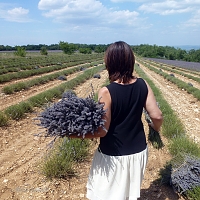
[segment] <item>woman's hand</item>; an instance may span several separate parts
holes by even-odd
[[[148,123],[148,125],[156,131],[159,132],[160,131],[160,127],[159,130],[157,127],[157,131],[153,123]]]

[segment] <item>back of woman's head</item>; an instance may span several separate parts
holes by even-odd
[[[107,49],[105,55],[105,62],[106,68],[108,71],[110,83],[111,82],[118,80],[120,82],[124,83],[128,83],[133,76],[134,65],[135,63],[135,58],[132,50],[130,46],[126,43],[122,41],[121,41],[111,44]]]

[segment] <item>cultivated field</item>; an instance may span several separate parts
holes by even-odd
[[[160,63],[162,63],[168,65],[175,66],[180,68],[192,70],[196,71],[200,71],[200,63],[194,62],[179,61],[175,60],[170,60],[160,59],[152,58],[148,58],[148,60],[154,61]]]
[[[13,119],[9,121],[9,125],[4,127],[0,127],[0,164],[0,199],[18,199],[22,200],[27,199],[66,199],[73,200],[80,199],[85,200],[85,187],[93,153],[97,145],[95,142],[89,156],[84,162],[77,164],[77,176],[70,179],[59,179],[47,180],[40,172],[38,167],[43,155],[45,155],[50,139],[47,139],[35,136],[40,130],[33,120],[37,115],[41,108],[35,108],[34,112],[26,114],[22,119]],[[44,61],[40,65],[40,59],[29,64],[21,62],[25,66],[29,67],[20,68],[21,64],[15,65],[13,60],[13,64],[18,71],[12,71],[12,66],[8,66],[10,63],[4,64],[6,58],[2,58],[0,70],[4,68],[5,72],[0,77],[9,74],[13,74],[31,70],[38,70],[35,66],[39,66],[39,70],[47,68],[57,69],[51,71],[20,78],[13,78],[8,81],[2,81],[0,84],[0,111],[3,112],[11,106],[27,100],[43,92],[69,82],[80,75],[85,71],[102,65],[103,59],[103,54],[95,57],[81,57],[76,64],[76,56],[70,61],[71,65],[69,65],[69,61],[63,57],[61,61],[53,59],[54,63],[46,62],[44,58],[40,58]],[[200,142],[200,102],[195,96],[180,88],[163,77],[146,67],[146,62],[159,70],[159,66],[147,60],[137,59],[138,64],[161,91],[166,100],[177,114],[184,125],[190,138],[199,144]],[[167,148],[167,140],[163,136],[163,140],[166,145],[162,150],[156,150],[149,144],[149,158],[144,180],[142,185],[141,196],[141,200],[147,199],[150,200],[160,199],[165,200],[177,200],[183,198],[173,192],[172,188],[164,185],[161,186],[157,180],[159,176],[159,171],[170,159],[170,155]],[[108,76],[106,70],[98,72],[102,78],[98,79],[92,76],[84,82],[78,85],[73,89],[79,97],[86,97],[91,91],[91,83],[95,92],[106,82]],[[28,84],[28,82],[37,78],[41,78],[64,70],[66,71],[55,78],[47,81],[43,81],[40,85],[33,84],[29,87],[6,94],[3,88],[19,82]],[[182,68],[176,67],[176,71],[172,71],[175,77],[187,83],[191,83],[195,88],[200,89],[200,81],[179,74],[178,72],[183,72]],[[183,73],[200,79],[200,73],[193,71],[187,69]],[[162,68],[163,72],[171,74],[167,69],[173,69],[168,65],[166,69]],[[62,75],[68,80],[61,80],[57,78]],[[148,133],[148,127],[144,119],[146,133]],[[70,73],[65,70],[76,69]],[[11,70],[6,72],[7,67]],[[54,98],[55,102],[59,99]],[[135,73],[134,75],[139,76]]]

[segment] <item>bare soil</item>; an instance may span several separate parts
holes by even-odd
[[[16,200],[37,199],[50,199],[85,200],[87,176],[89,171],[94,151],[98,144],[98,140],[93,146],[87,159],[82,163],[77,164],[77,177],[73,177],[69,179],[61,179],[47,180],[40,172],[38,167],[43,156],[47,151],[47,146],[51,140],[35,136],[40,131],[35,123],[33,119],[37,116],[37,112],[30,114],[24,119],[19,121],[12,121],[8,127],[4,128],[0,128],[0,132],[1,136],[0,141],[0,200],[12,199]],[[183,122],[189,135],[197,141],[199,141],[200,135],[200,103],[193,97],[162,78],[144,67],[140,63],[140,65],[150,77],[154,83],[158,86],[167,100]],[[170,160],[170,155],[167,148],[167,141],[163,136],[163,140],[166,146],[161,150],[156,150],[149,144],[149,157],[144,179],[141,190],[141,200],[153,200],[157,199],[166,200],[179,200],[183,198],[175,194],[171,187],[163,185],[161,186],[159,181],[157,181],[159,174],[159,170],[164,167],[167,161]],[[107,78],[107,71],[102,71],[100,79],[92,78],[76,88],[75,92],[81,97],[86,97],[91,91],[91,85],[92,83],[95,93],[100,88]],[[46,90],[48,86],[44,86],[37,91],[32,90],[32,95]],[[18,97],[12,98],[12,101],[7,100],[13,104],[20,102]],[[30,95],[30,91],[23,91],[23,95],[22,100]],[[0,102],[0,110],[5,109],[3,101],[1,97]],[[144,120],[145,131],[148,133],[148,128],[146,123]]]

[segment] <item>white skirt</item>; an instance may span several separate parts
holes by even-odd
[[[140,189],[148,157],[148,147],[144,151],[135,154],[123,156],[109,156],[99,152],[100,151],[96,150],[94,156],[87,183],[87,198],[91,200],[137,200],[140,196]]]

